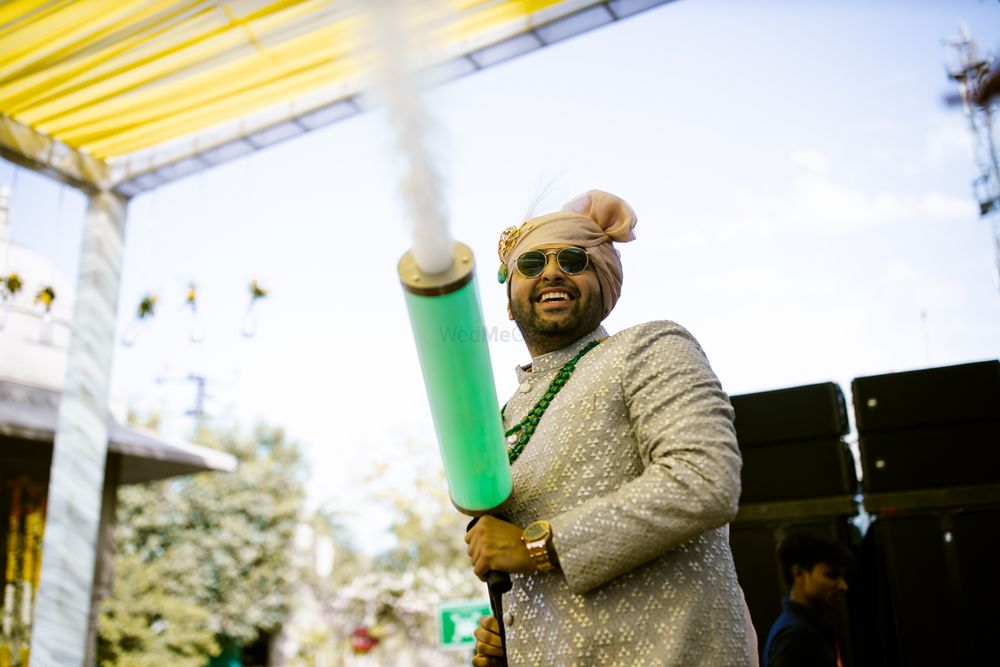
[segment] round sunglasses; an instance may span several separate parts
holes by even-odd
[[[547,264],[549,255],[555,255],[558,266],[562,272],[568,275],[573,275],[581,273],[586,270],[589,265],[589,255],[585,250],[575,247],[567,247],[557,250],[544,251],[540,250],[530,250],[517,257],[515,264],[517,271],[526,278],[535,278],[542,274]]]

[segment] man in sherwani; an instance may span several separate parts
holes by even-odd
[[[621,295],[622,267],[614,242],[631,242],[637,217],[626,202],[594,189],[552,214],[540,216],[505,231],[501,238],[499,279],[507,285],[510,317],[517,322],[533,360],[517,370],[520,386],[503,410],[515,491],[501,510],[507,520],[484,516],[466,535],[469,556],[480,579],[491,569],[512,573],[513,589],[505,598],[506,646],[501,648],[494,618],[485,620],[478,632],[475,665],[497,665],[504,652],[511,667],[610,666],[744,667],[754,663],[744,603],[733,566],[726,527],[738,511],[740,461],[731,406],[698,343],[683,327],[671,322],[649,322],[611,336],[600,326]]]

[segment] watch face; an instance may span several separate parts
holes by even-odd
[[[546,523],[538,521],[532,523],[527,526],[524,532],[524,538],[528,541],[533,541],[543,539],[548,535],[549,531],[548,525]]]

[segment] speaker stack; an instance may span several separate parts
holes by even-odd
[[[865,537],[861,560],[865,663],[889,667],[1000,664],[999,651],[994,640],[995,610],[1000,599],[1000,578],[995,575],[1000,529],[1000,360],[857,378],[852,384],[863,474],[864,508],[876,516]]]
[[[788,535],[797,532],[808,532],[838,541],[853,551],[859,546],[860,535],[852,520],[858,513],[858,484],[853,455],[844,439],[849,429],[846,404],[840,386],[828,382],[730,397],[735,413],[735,424],[743,460],[740,512],[731,527],[730,540],[735,565],[762,648],[770,628],[781,611],[781,600],[788,593],[776,555],[777,545]],[[857,665],[852,638],[855,634],[850,624],[855,616],[850,613],[855,598],[851,596],[840,616],[837,631],[845,665]]]

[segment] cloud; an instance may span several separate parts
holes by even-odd
[[[898,258],[894,258],[889,261],[885,268],[885,276],[894,282],[908,284],[920,278],[922,274],[916,267],[909,263]]]
[[[834,234],[866,228],[916,222],[951,222],[977,216],[976,206],[971,197],[961,197],[937,191],[919,193],[888,190],[872,190],[839,182],[834,176],[811,173],[795,180],[786,194],[776,195],[768,193],[744,192],[738,197],[734,207],[741,214],[723,223],[722,234],[731,240],[735,238],[766,238],[792,229]]]
[[[973,159],[972,144],[972,139],[964,119],[957,110],[955,116],[949,117],[948,122],[940,124],[932,131],[926,135],[922,149],[920,162],[927,168],[936,169],[952,160],[969,162]]]
[[[794,153],[791,160],[796,164],[801,166],[814,173],[823,174],[829,173],[830,167],[829,162],[825,156],[818,151],[811,149],[806,149]]]
[[[953,220],[974,217],[978,215],[977,207],[971,195],[967,197],[958,197],[936,192],[924,193],[920,198],[919,209],[924,218],[933,219]]]

